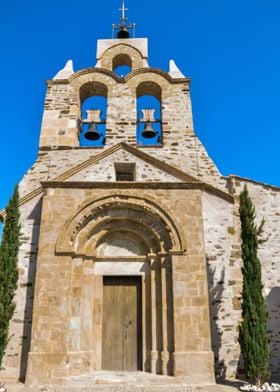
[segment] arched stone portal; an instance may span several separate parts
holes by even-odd
[[[79,296],[73,295],[71,307],[75,313],[71,316],[82,325],[87,324],[90,312],[84,302],[93,303],[91,326],[86,333],[79,331],[79,348],[87,341],[91,341],[94,366],[94,370],[142,370],[156,374],[164,374],[173,375],[174,331],[172,281],[172,253],[184,253],[178,228],[165,210],[148,198],[120,195],[106,196],[83,203],[76,214],[64,225],[57,243],[57,254],[71,252],[74,266],[72,278],[75,282],[75,289]],[[118,294],[125,289],[128,297],[135,295],[129,306],[130,314],[119,316],[119,310],[123,305],[124,298]],[[72,343],[70,350],[77,351],[77,330],[70,332],[69,339]],[[123,318],[133,318],[130,312],[140,306],[136,319],[128,325]],[[127,353],[133,351],[133,347],[137,348],[136,356],[126,359]],[[129,286],[134,286],[133,279],[138,288],[136,295]],[[114,317],[123,324],[124,332],[115,322]],[[133,327],[135,336],[125,337]],[[116,339],[110,339],[110,348],[105,340],[110,336]],[[87,268],[81,271],[81,266],[86,264]],[[108,332],[108,323],[113,325]],[[78,288],[77,281],[81,281]]]
[[[204,251],[200,241],[202,230],[201,220],[193,217],[199,217],[200,211],[193,209],[192,200],[200,195],[199,191],[190,191],[188,204],[184,199],[177,199],[177,208],[184,213],[175,216],[166,204],[148,194],[127,190],[113,190],[106,192],[86,191],[93,196],[73,208],[73,190],[67,186],[49,189],[43,204],[48,207],[42,217],[38,262],[35,293],[31,348],[28,361],[27,384],[31,385],[40,380],[62,382],[70,376],[90,375],[101,370],[142,371],[154,374],[174,376],[187,382],[200,382],[202,366],[206,382],[213,380],[213,357],[210,346],[210,330],[207,285]],[[61,218],[67,216],[66,210],[69,216],[63,225]],[[60,207],[62,200],[66,200],[63,211]],[[83,193],[78,188],[76,196]],[[193,241],[187,243],[186,237]]]

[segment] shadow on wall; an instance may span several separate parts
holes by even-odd
[[[268,323],[268,328],[269,334],[271,339],[270,344],[272,354],[270,363],[270,367],[273,381],[280,381],[280,287],[273,287],[269,293],[267,297],[267,306],[269,314]]]
[[[36,272],[37,260],[38,246],[40,223],[42,200],[39,200],[35,207],[28,218],[28,219],[33,220],[33,229],[32,233],[31,242],[30,254],[28,262],[28,270],[26,286],[26,298],[24,314],[24,324],[22,340],[22,348],[20,364],[20,371],[19,380],[24,382],[26,374],[27,366],[28,354],[30,350],[32,321],[33,309],[34,289]]]
[[[271,358],[270,360],[271,382],[280,382],[280,287],[273,287],[267,297],[267,304],[268,316],[267,329],[269,334],[270,340]],[[238,373],[240,378],[244,377],[244,364],[243,359],[241,354],[239,361],[238,368]]]
[[[224,289],[225,268],[223,268],[217,281],[217,273],[216,268],[212,267],[209,260],[207,258],[207,274],[209,293],[210,320],[211,324],[211,339],[212,349],[214,354],[215,366],[215,374],[217,380],[225,378],[226,368],[224,360],[220,360],[220,356],[219,354],[221,346],[221,341],[222,331],[218,324],[219,316],[219,311],[222,305],[222,297]]]

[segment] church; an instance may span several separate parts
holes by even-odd
[[[239,211],[239,195],[246,184],[255,205],[258,218],[265,218],[265,236],[268,240],[260,247],[264,288],[269,314],[268,328],[271,335],[271,372],[276,377],[280,371],[280,188],[236,176],[222,176],[195,133],[193,125],[189,80],[171,59],[169,72],[149,67],[148,38],[134,38],[134,24],[128,24],[123,6],[121,23],[114,25],[115,35],[110,39],[101,39],[97,42],[96,65],[74,72],[71,59],[48,83],[37,159],[20,183],[21,243],[18,262],[19,278],[14,316],[10,323],[10,339],[4,359],[2,378],[23,380],[29,386],[47,383],[63,384],[72,377],[90,376],[99,372],[141,372],[190,384],[212,384],[216,377],[235,378],[242,369],[238,339],[238,328],[241,318],[242,268]],[[0,212],[5,220],[5,211]]]

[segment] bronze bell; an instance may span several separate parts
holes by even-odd
[[[84,137],[88,140],[92,141],[96,141],[100,139],[101,136],[96,126],[96,124],[95,122],[91,122],[87,130],[84,135]]]
[[[117,35],[117,38],[120,39],[125,39],[130,38],[130,35],[126,27],[125,26],[121,26],[119,31]]]
[[[152,125],[151,121],[147,121],[145,125],[145,127],[142,133],[142,137],[150,139],[155,137],[156,135],[156,133],[152,126]]]

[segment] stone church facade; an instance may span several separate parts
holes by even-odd
[[[19,257],[19,282],[16,297],[16,309],[10,325],[11,338],[6,354],[1,378],[24,378],[28,385],[51,382],[63,383],[71,376],[86,376],[102,370],[137,371],[170,376],[190,384],[215,382],[215,374],[235,378],[240,362],[238,329],[241,313],[241,289],[242,285],[238,196],[246,183],[256,207],[258,218],[266,218],[265,235],[268,240],[260,249],[263,271],[264,290],[270,314],[269,323],[273,353],[271,368],[274,375],[280,374],[280,240],[280,189],[236,176],[222,177],[194,132],[190,94],[190,82],[171,60],[169,73],[148,66],[148,39],[121,39],[99,40],[97,46],[97,62],[95,66],[74,73],[71,62],[52,79],[48,81],[39,148],[38,159],[20,182],[21,242]],[[108,101],[105,122],[106,133],[102,145],[80,146],[82,123],[101,124],[99,111],[87,110],[87,119],[81,115],[83,102],[92,96],[102,96]],[[137,100],[145,95],[155,97],[160,103],[160,126],[155,143],[143,143],[137,130],[141,121],[152,127],[154,118],[138,119]],[[120,65],[128,65],[132,70],[124,78],[113,71]]]

